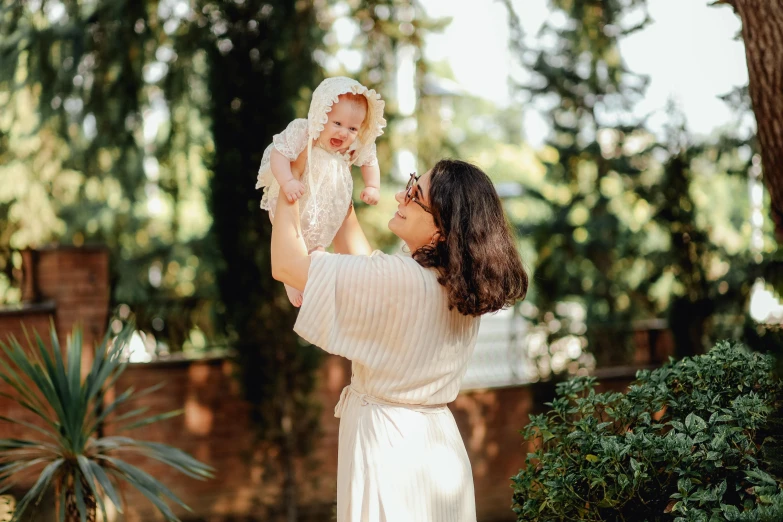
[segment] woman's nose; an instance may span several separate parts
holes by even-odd
[[[400,203],[403,203],[404,197],[404,191],[399,191],[394,196],[396,201]]]

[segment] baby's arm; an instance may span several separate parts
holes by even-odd
[[[362,176],[364,181],[365,187],[360,196],[361,200],[370,205],[375,205],[379,202],[380,194],[379,190],[380,186],[380,170],[376,161],[374,165],[362,165],[361,168]]]
[[[289,202],[293,203],[303,196],[305,188],[303,184],[294,175],[292,171],[292,164],[300,162],[299,158],[294,162],[292,162],[286,157],[274,148],[272,148],[270,163],[272,174],[277,181]]]

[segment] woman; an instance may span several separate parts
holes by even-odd
[[[472,164],[444,159],[420,178],[412,174],[406,190],[395,195],[399,208],[387,226],[410,248],[411,256],[371,252],[352,209],[334,242],[335,251],[344,255],[315,252],[309,255],[300,234],[298,207],[279,197],[272,237],[272,269],[275,279],[304,291],[304,300],[294,329],[306,340],[330,352],[352,360],[352,377],[334,411],[341,418],[338,449],[337,522],[476,522],[472,474],[464,444],[446,404],[455,399],[475,344],[481,315],[501,309],[524,297],[529,281],[516,250],[495,189],[486,174]]]

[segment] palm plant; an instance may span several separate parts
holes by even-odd
[[[106,396],[126,367],[121,351],[128,343],[134,327],[128,325],[113,340],[108,333],[96,349],[92,365],[86,377],[82,378],[83,337],[80,328],[75,328],[68,339],[65,354],[61,349],[53,323],[50,329],[51,349],[35,334],[35,343],[27,336],[27,350],[11,335],[7,344],[0,341],[0,377],[10,389],[0,393],[36,416],[36,423],[0,416],[0,420],[23,426],[41,437],[37,440],[0,439],[0,494],[15,486],[22,474],[42,468],[33,486],[19,501],[11,522],[16,522],[32,503],[38,503],[46,490],[54,484],[58,522],[95,521],[98,507],[107,521],[105,495],[122,514],[124,502],[123,488],[129,486],[138,490],[169,520],[178,521],[165,499],[191,510],[165,486],[147,473],[119,458],[123,452],[137,453],[166,464],[191,477],[201,480],[212,477],[213,469],[176,448],[160,443],[140,441],[124,436],[103,436],[104,426],[115,424],[114,433],[149,424],[178,415],[182,411],[174,411],[142,418],[148,408],[140,408],[121,414],[116,411],[131,400],[158,390],[160,384],[137,393],[131,387],[107,403]]]

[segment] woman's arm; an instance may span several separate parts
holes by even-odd
[[[373,251],[357,219],[353,205],[351,205],[348,214],[333,240],[333,246],[334,252],[340,254],[363,255],[368,255]]]
[[[291,203],[285,198],[278,197],[272,233],[271,252],[271,262],[273,278],[301,291],[304,291],[307,281],[311,260],[301,233],[299,213],[299,201]]]

